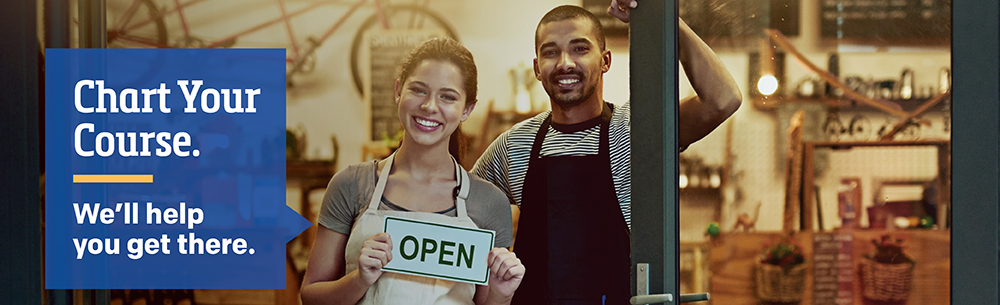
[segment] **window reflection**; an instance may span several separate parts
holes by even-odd
[[[715,0],[711,1],[679,0],[680,16],[714,49],[743,88],[747,104],[717,130],[680,154],[680,196],[682,293],[710,292],[714,304],[790,303],[795,304],[941,304],[950,303],[950,262],[951,16],[951,0]],[[768,253],[794,262],[793,252],[803,254],[804,279],[783,278],[768,267]],[[699,188],[705,169],[719,169],[719,187]],[[680,97],[694,94],[681,73]],[[907,259],[901,261],[884,259],[888,254]]]

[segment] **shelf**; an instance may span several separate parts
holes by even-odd
[[[336,173],[336,164],[332,161],[296,161],[288,160],[286,163],[286,173],[289,177],[304,178],[315,178],[328,179]]]
[[[778,99],[780,102],[799,103],[822,103],[831,108],[856,108],[860,110],[878,110],[875,108],[850,99],[839,98],[813,98],[791,97],[783,97]],[[930,98],[921,98],[905,100],[899,99],[883,100],[898,104],[903,110],[909,112],[917,109],[926,102],[930,100]],[[931,108],[934,109],[938,109],[945,107],[943,102]]]
[[[869,147],[873,147],[877,146],[881,147],[888,146],[938,146],[942,148],[947,148],[950,144],[950,140],[914,140],[910,141],[827,141],[803,142],[808,147],[827,147],[835,149],[843,149],[862,146]]]
[[[680,192],[685,193],[685,192],[692,193],[717,193],[721,192],[721,187],[686,187],[684,188],[679,188]]]
[[[780,104],[787,103],[820,103],[830,108],[859,110],[862,111],[882,111],[876,108],[854,100],[845,98],[812,98],[798,97],[773,96],[769,97],[758,97],[753,99],[755,106],[761,109],[776,109]],[[899,105],[903,111],[911,112],[916,110],[931,98],[920,98],[905,100],[898,99],[884,100],[883,101],[891,102]],[[947,106],[945,102],[941,102],[927,110],[940,110]]]

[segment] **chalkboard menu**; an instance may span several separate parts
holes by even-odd
[[[950,38],[951,32],[951,0],[821,0],[821,37],[828,38],[864,39],[886,39],[945,38]]]
[[[432,37],[444,36],[437,32],[429,31],[401,30],[388,30],[375,33],[369,33],[368,42],[370,53],[370,88],[368,96],[370,101],[370,120],[371,132],[370,136],[372,141],[379,141],[386,137],[392,137],[402,130],[397,113],[397,106],[394,100],[397,68],[406,55],[420,43]]]
[[[852,257],[853,247],[853,234],[831,234],[815,233],[814,238],[814,255],[813,259],[814,277],[813,291],[814,305],[824,305],[851,304],[853,300],[853,285],[854,273]]]
[[[606,0],[583,0],[582,6],[596,16],[600,21],[605,32],[605,37],[628,37],[629,25],[614,17],[607,13],[607,9],[609,8],[611,2]]]
[[[764,37],[763,29],[768,28],[777,29],[787,36],[792,37],[799,35],[799,0],[680,0],[679,5],[679,15],[698,35],[704,38],[713,38]],[[611,1],[603,0],[583,0],[583,7],[597,16],[605,30],[606,36],[611,37],[618,36],[627,37],[629,29],[629,25],[606,13]]]
[[[679,5],[679,15],[698,35],[704,38],[752,38],[765,36],[763,29],[768,28],[780,30],[785,36],[792,37],[799,35],[799,0],[680,0]]]

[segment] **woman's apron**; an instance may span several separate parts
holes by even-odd
[[[522,263],[533,271],[525,277],[514,296],[513,304],[628,304],[630,293],[630,234],[620,208],[611,172],[609,147],[609,124],[612,112],[611,105],[606,104],[602,113],[598,154],[579,156],[540,156],[540,150],[551,121],[551,113],[543,123],[535,138],[530,155],[528,172],[524,181],[519,228],[514,246]]]
[[[453,217],[435,213],[382,210],[378,209],[393,162],[394,155],[389,155],[379,175],[375,189],[367,209],[356,219],[346,246],[345,254],[346,274],[358,269],[358,261],[364,241],[375,234],[383,232],[383,220],[385,216],[391,216],[473,228],[478,228],[468,216],[465,203],[469,192],[470,179],[468,173],[455,161],[456,175],[460,188],[455,200],[457,217]],[[473,284],[388,272],[384,272],[380,277],[367,291],[358,304],[472,304],[476,288]],[[397,235],[390,238],[402,238]]]

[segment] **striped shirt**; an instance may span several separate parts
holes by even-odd
[[[550,114],[550,110],[516,124],[509,130],[500,135],[486,150],[470,172],[494,184],[509,195],[520,207],[523,183],[527,172],[530,152],[537,132],[544,120]],[[626,222],[630,227],[631,205],[630,138],[630,102],[615,107],[610,123],[609,138],[611,170],[619,204]],[[600,131],[600,125],[574,132],[564,133],[550,125],[540,151],[540,156],[574,156],[598,154]]]

